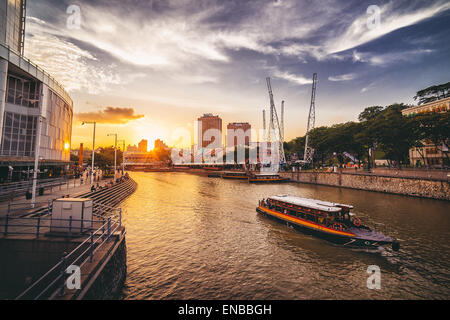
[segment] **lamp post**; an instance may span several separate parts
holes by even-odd
[[[114,182],[116,179],[116,172],[117,156],[117,134],[107,134],[107,136],[115,136],[115,145],[114,152],[115,150],[114,163]]]
[[[123,139],[119,140],[116,141],[120,142],[123,142],[122,159],[122,175],[124,171],[124,161],[125,145],[125,140]]]
[[[38,175],[37,177],[38,169],[39,156],[40,146],[40,141],[41,129],[42,123],[46,118],[39,114],[38,119],[38,124],[36,136],[35,149],[34,171],[33,175],[33,179],[32,196],[31,207],[34,208],[35,206],[36,193],[37,181]]]
[[[91,174],[91,184],[93,184],[94,183],[93,178],[94,170],[94,166],[95,148],[95,136],[96,122],[82,122],[82,125],[87,124],[92,124],[94,125],[93,134],[93,140],[92,157]]]

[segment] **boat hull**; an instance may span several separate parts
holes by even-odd
[[[339,231],[331,229],[300,219],[296,218],[262,207],[257,207],[256,211],[261,214],[276,221],[287,225],[302,233],[314,236],[332,243],[350,248],[373,249],[377,249],[381,246],[391,244],[391,241],[376,241],[368,239],[358,238],[356,235],[349,232]]]
[[[222,178],[225,179],[243,180],[247,180],[249,178],[246,176],[229,176],[223,175]]]

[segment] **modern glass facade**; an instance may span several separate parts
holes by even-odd
[[[7,95],[6,103],[11,103],[20,106],[31,108],[39,108],[40,86],[39,81],[29,80],[24,79],[8,74]]]
[[[44,98],[46,102],[42,111],[43,119],[42,124],[40,142],[40,155],[46,159],[69,161],[70,159],[70,149],[66,146],[70,146],[71,138],[72,120],[73,116],[72,107],[50,89],[44,85]]]
[[[24,23],[23,18],[25,15],[25,8],[26,0],[0,0],[0,41],[15,51],[19,53],[23,52],[22,42],[22,38],[24,33]]]
[[[25,0],[0,0],[0,167],[5,166],[29,166],[34,160],[37,142],[39,146],[39,159],[44,162],[65,165],[70,161],[70,149],[73,114],[73,103],[70,97],[61,85],[47,73],[22,56],[25,7]]]
[[[35,144],[37,131],[37,116],[23,115],[17,113],[7,112],[6,111],[4,121],[3,134],[1,155],[5,156],[20,157],[34,157]]]

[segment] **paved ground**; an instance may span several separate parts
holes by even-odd
[[[46,191],[43,196],[36,196],[36,201],[35,208],[43,207],[47,206],[49,201],[68,195],[72,197],[82,193],[85,193],[90,191],[91,186],[89,182],[80,185],[80,179],[71,179],[68,184],[59,187],[55,187],[51,190]],[[27,200],[24,195],[16,198],[11,202],[10,207],[10,215],[14,215],[14,212],[22,212],[26,208],[31,208],[31,200]],[[0,218],[5,217],[8,212],[9,201],[0,202]],[[112,179],[107,179],[97,182],[102,186]]]

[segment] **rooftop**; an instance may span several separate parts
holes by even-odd
[[[269,199],[288,203],[304,207],[307,207],[323,211],[332,212],[337,212],[341,211],[342,207],[347,207],[351,209],[353,208],[353,206],[344,204],[336,203],[325,201],[300,197],[288,195],[278,195],[269,197]]]

